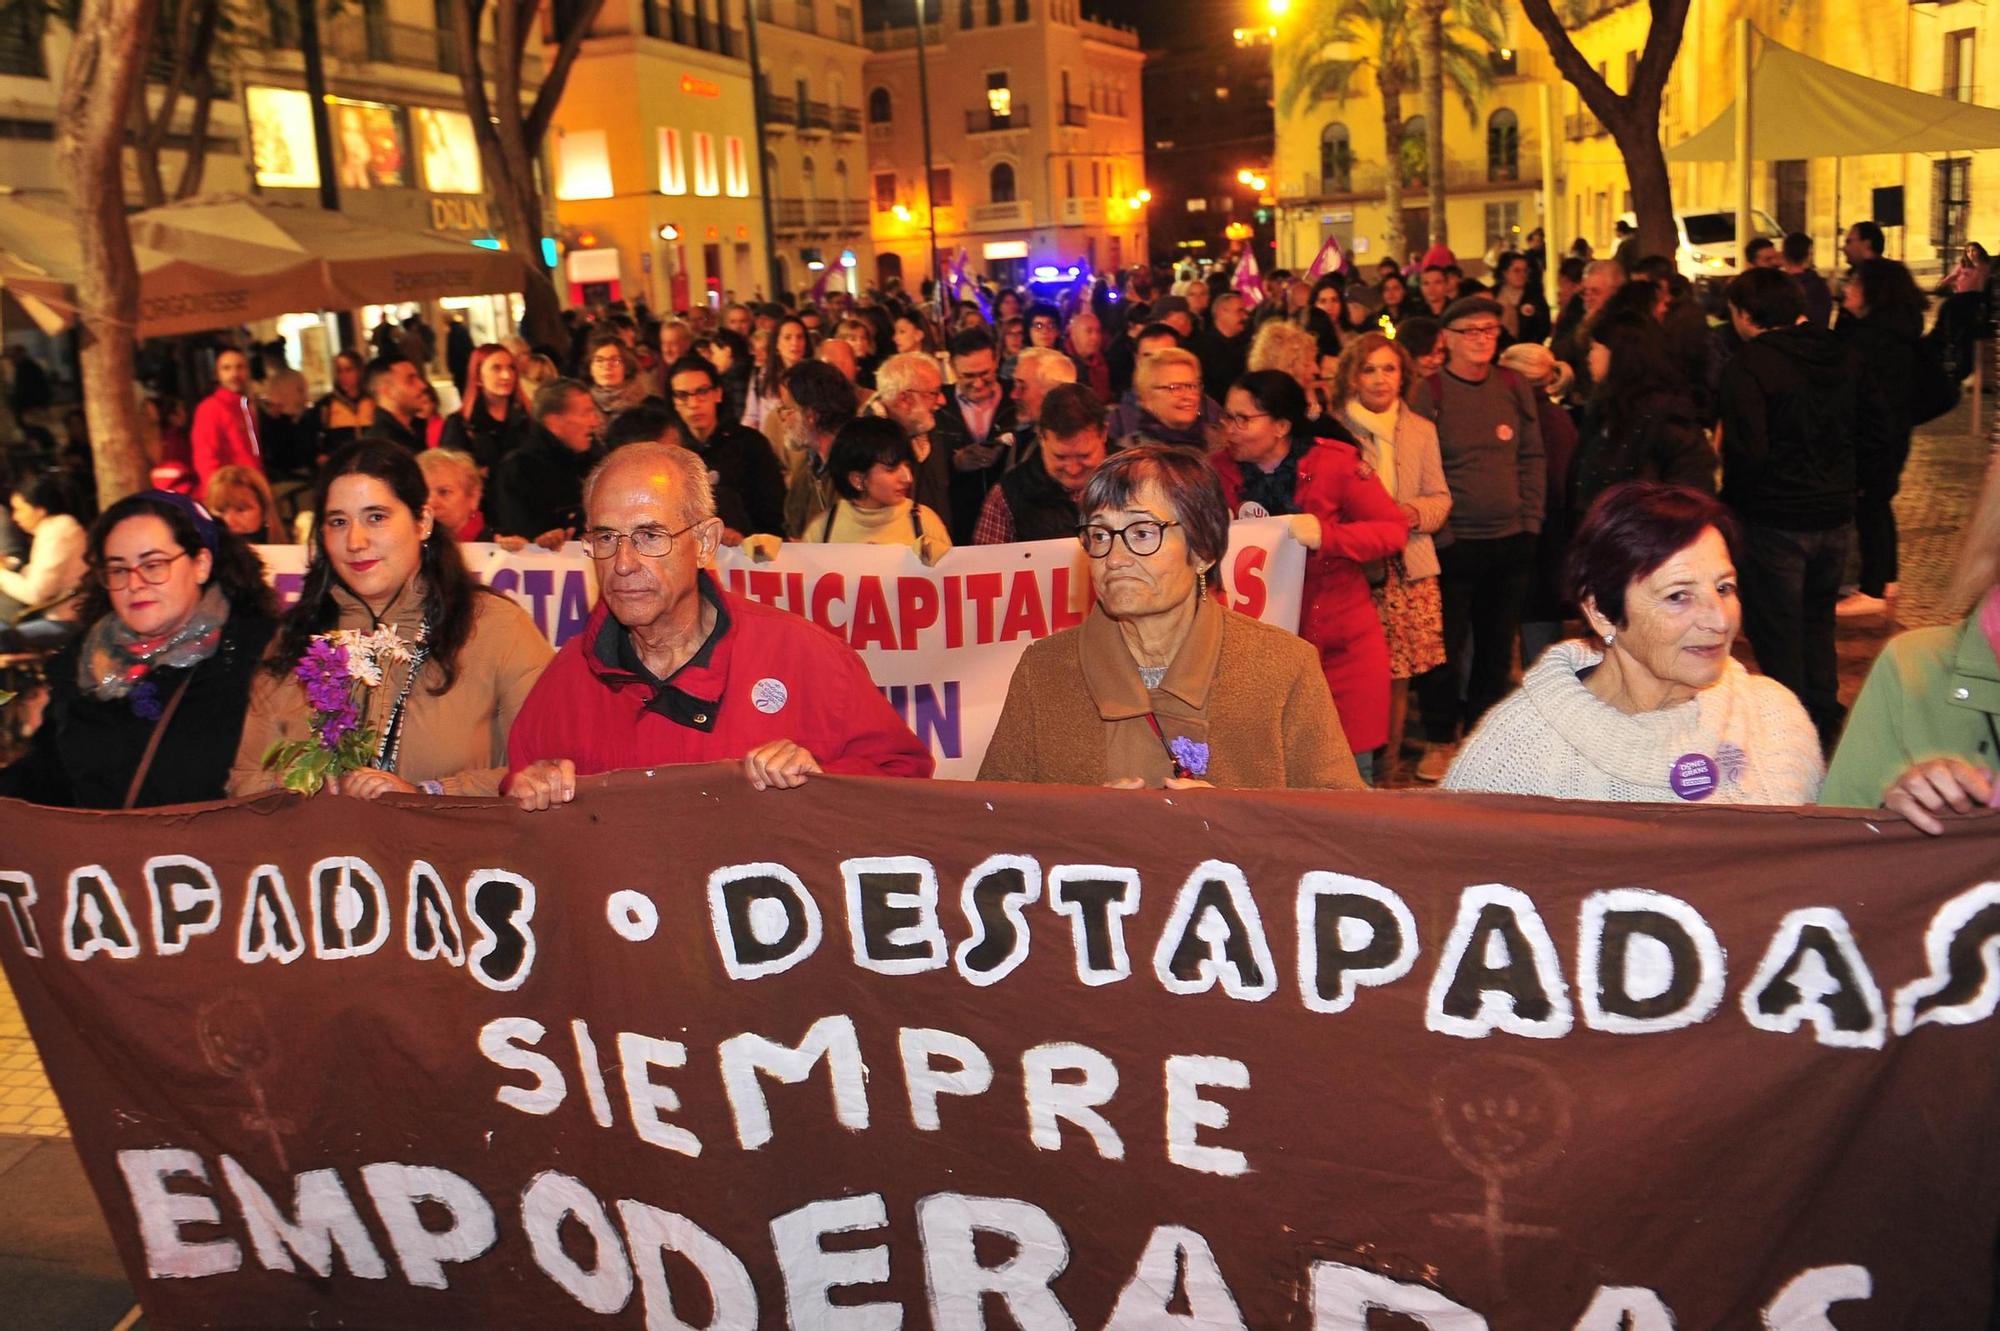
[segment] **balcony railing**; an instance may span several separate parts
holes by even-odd
[[[871,51],[882,52],[911,48],[916,45],[916,31],[914,25],[904,26],[887,26],[863,33],[863,42]],[[942,23],[932,23],[925,26],[924,40],[927,45],[936,46],[944,41],[944,31]]]
[[[28,5],[16,5],[0,13],[0,74],[46,79],[48,72],[44,53],[43,38],[46,24],[39,11]]]
[[[1061,124],[1066,127],[1086,127],[1088,123],[1088,107],[1082,104],[1065,102],[1061,104]]]
[[[692,13],[682,9],[675,0],[646,0],[642,7],[646,36],[736,59],[745,58],[746,48],[742,32],[701,13]]]
[[[767,91],[759,94],[763,120],[767,127],[778,126],[792,127],[800,124],[800,104],[795,97],[771,94]]]
[[[972,226],[977,229],[1028,227],[1033,225],[1031,204],[1025,200],[973,205],[970,220]]]
[[[1380,199],[1384,193],[1384,172],[1378,167],[1358,165],[1343,176],[1325,177],[1317,175],[1305,175],[1296,188],[1289,182],[1280,187],[1280,199],[1287,202],[1329,200]],[[1447,165],[1444,182],[1448,191],[1469,193],[1486,192],[1508,192],[1539,187],[1540,181],[1539,163],[1523,160],[1512,177],[1495,177],[1489,174],[1489,164],[1482,161],[1452,162]],[[1403,191],[1406,196],[1422,194],[1427,187],[1423,177],[1404,183]]]
[[[383,64],[455,75],[461,70],[458,41],[452,31],[423,25],[392,22],[377,15],[349,12],[328,17],[323,38],[326,53],[345,62]],[[523,82],[538,83],[541,71],[541,58],[531,50],[523,55],[522,68]],[[283,49],[297,44],[296,23],[273,28],[273,43]],[[481,68],[491,71],[497,63],[497,48],[491,43],[480,44]]]
[[[1030,122],[1030,107],[1025,103],[1016,101],[1011,104],[1011,112],[1007,115],[999,115],[987,107],[966,111],[966,133],[997,132],[1029,128]]]
[[[1592,113],[1585,111],[1565,116],[1565,136],[1568,141],[1575,142],[1590,138],[1605,136],[1608,132],[1600,120]]]
[[[858,230],[867,228],[870,223],[870,202],[865,199],[847,199],[844,208],[845,226],[849,229]]]
[[[1060,214],[1062,224],[1073,225],[1095,223],[1103,220],[1105,211],[1103,198],[1070,198],[1062,200]]]
[[[832,127],[835,134],[842,135],[857,135],[861,128],[861,113],[858,107],[840,106],[833,108],[833,122]]]
[[[779,229],[798,230],[806,225],[807,200],[800,198],[778,198],[773,201],[774,212],[773,216],[774,226]]]
[[[801,124],[802,128],[812,130],[830,130],[833,122],[832,109],[827,102],[814,100],[804,103],[804,113]]]

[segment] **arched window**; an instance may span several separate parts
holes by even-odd
[[[870,92],[868,106],[868,117],[871,124],[889,124],[892,120],[892,104],[890,92],[886,87],[877,87]]]
[[[817,198],[816,169],[814,159],[808,156],[803,158],[801,162],[801,176],[803,192],[807,198]]]
[[[1425,118],[1419,114],[1403,121],[1403,134],[1399,153],[1402,185],[1407,188],[1428,183],[1427,154],[1427,131]]]
[[[1011,164],[1003,162],[995,165],[989,175],[989,197],[991,202],[997,204],[1014,202],[1016,198],[1016,177],[1014,168]]]
[[[1501,108],[1494,111],[1489,118],[1487,128],[1487,171],[1489,181],[1515,181],[1519,179],[1520,132],[1518,118],[1513,110]]]
[[[1322,192],[1329,194],[1351,193],[1353,155],[1348,127],[1338,122],[1327,124],[1322,133],[1320,151],[1320,174],[1322,178]]]

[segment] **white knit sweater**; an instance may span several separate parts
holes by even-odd
[[[1491,709],[1462,747],[1443,784],[1445,789],[1535,795],[1567,799],[1631,802],[1677,802],[1699,795],[1707,803],[1795,805],[1815,803],[1824,775],[1824,763],[1815,729],[1802,705],[1786,687],[1729,661],[1720,680],[1692,700],[1648,713],[1626,714],[1591,694],[1579,675],[1602,661],[1602,653],[1581,640],[1554,644],[1525,676],[1522,687]]]

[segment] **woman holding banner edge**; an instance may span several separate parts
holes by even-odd
[[[264,761],[275,743],[311,736],[313,705],[296,671],[320,635],[338,628],[366,632],[391,626],[412,653],[412,661],[385,669],[379,684],[369,688],[359,722],[377,738],[377,762],[327,784],[332,793],[367,799],[383,794],[496,795],[506,770],[506,741],[514,718],[554,651],[524,609],[479,584],[466,569],[453,535],[433,518],[424,473],[407,451],[366,440],[335,453],[314,487],[312,550],[298,603],[288,612],[252,693],[228,792],[237,797],[277,788],[282,777]]]
[[[978,779],[1137,788],[1363,788],[1315,650],[1301,638],[1230,610],[1208,595],[1208,576],[1227,551],[1229,518],[1220,483],[1205,459],[1184,449],[1139,444],[1105,461],[1081,495],[1078,536],[1088,558],[1096,602],[1083,624],[1030,644],[1017,665]]]

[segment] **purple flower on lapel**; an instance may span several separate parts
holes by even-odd
[[[163,713],[163,706],[151,680],[143,680],[132,688],[129,697],[129,704],[135,716],[142,720],[157,721]]]
[[[1209,744],[1181,736],[1173,739],[1169,745],[1170,754],[1177,765],[1189,776],[1205,776],[1208,769],[1210,753]]]

